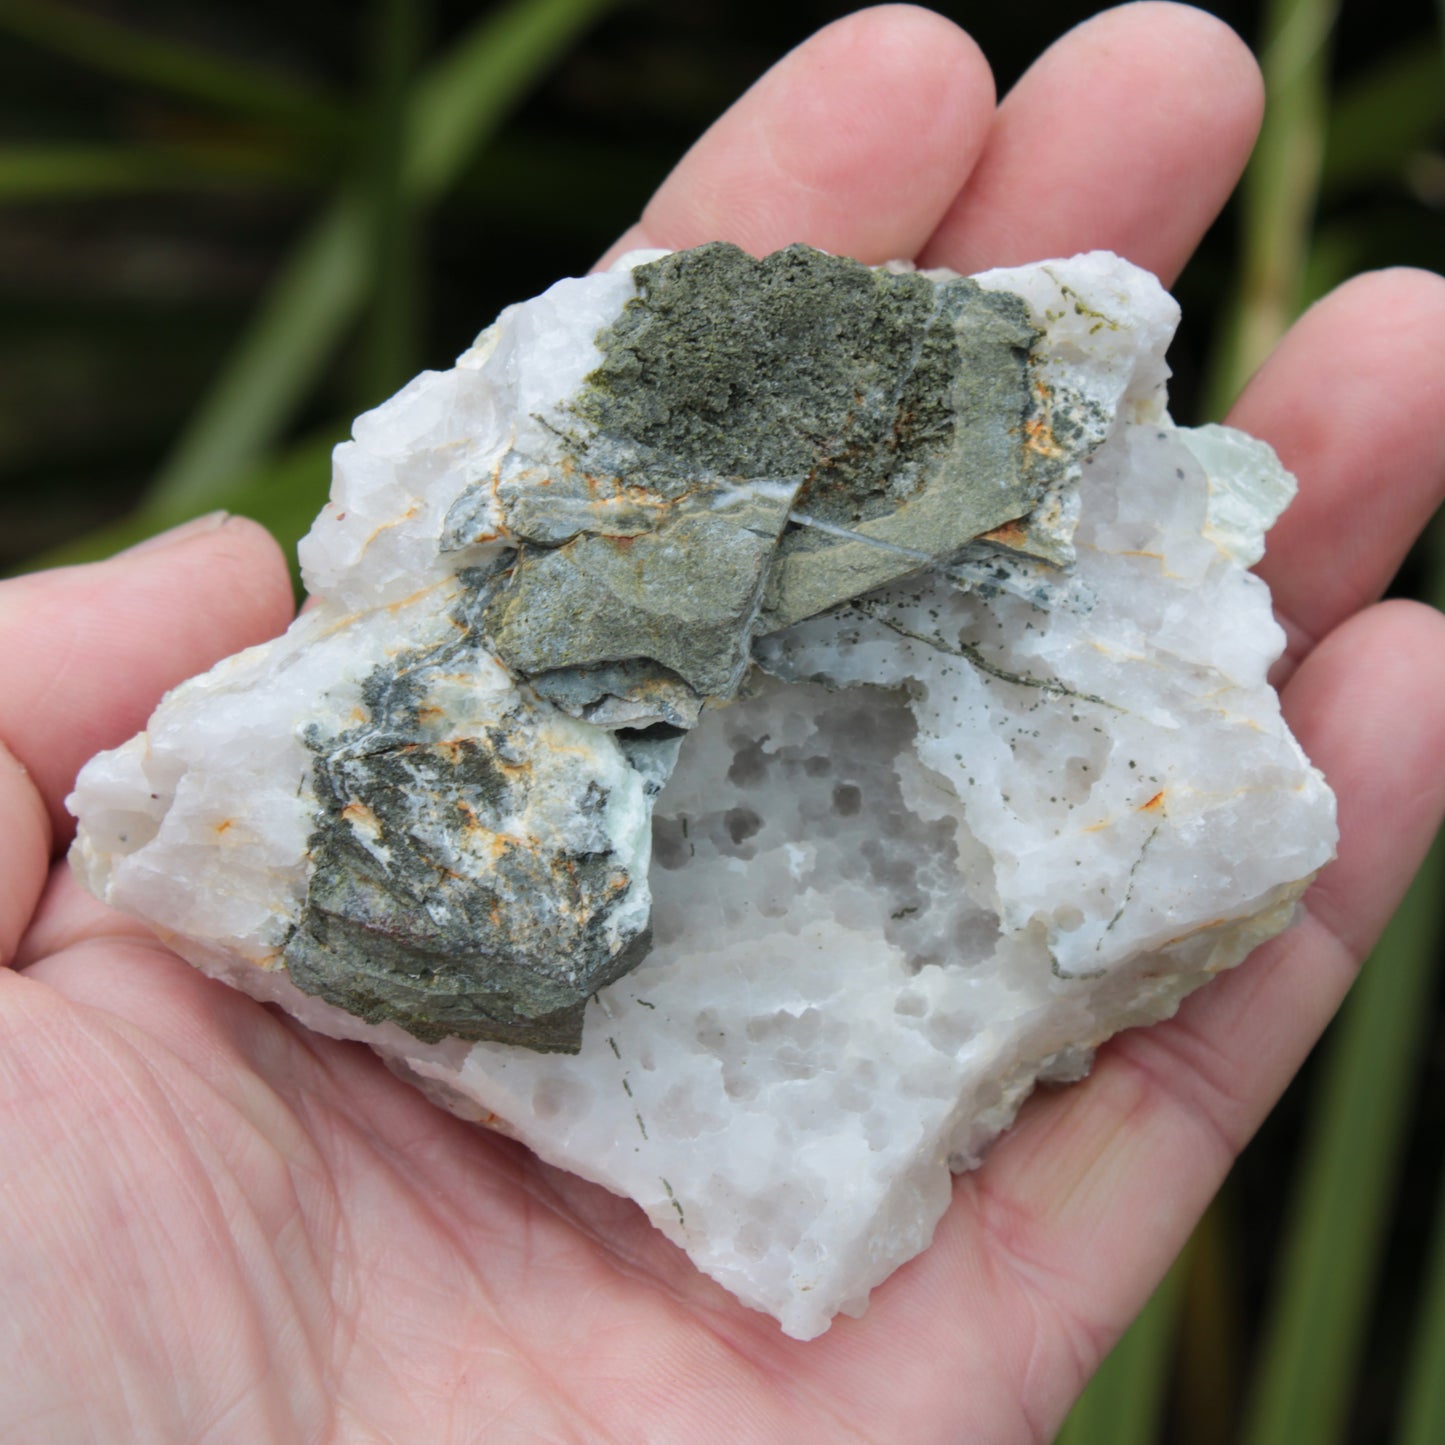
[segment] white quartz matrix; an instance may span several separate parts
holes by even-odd
[[[524,726],[610,782],[603,832],[650,884],[654,947],[638,968],[591,997],[580,1054],[545,1054],[505,1043],[421,1042],[391,1023],[372,1025],[295,988],[279,957],[306,894],[313,809],[305,730],[364,722],[361,682],[388,655],[440,645],[459,558],[437,546],[448,511],[464,490],[520,452],[545,453],[546,426],[598,362],[594,338],[634,292],[631,268],[651,252],[508,309],[450,371],[425,373],[364,417],[336,453],[332,498],[300,548],[306,583],[318,602],[281,638],[232,658],[167,695],[144,733],[85,767],[69,805],[81,821],[73,865],[98,897],[146,919],[193,964],[331,1036],[365,1040],[444,1104],[520,1137],[543,1158],[633,1199],[704,1271],[801,1340],[818,1335],[927,1243],[950,1198],[950,1172],[973,1168],[1037,1082],[1080,1078],[1095,1047],[1119,1029],[1169,1017],[1184,996],[1281,928],[1335,843],[1334,799],[1284,725],[1266,673],[1284,644],[1265,585],[1247,570],[1295,486],[1266,445],[1222,428],[1178,429],[1166,411],[1164,354],[1178,310],[1152,277],[1105,253],[989,273],[980,285],[1021,295],[1044,334],[1040,363],[1052,386],[1096,404],[1108,432],[1082,469],[1073,568],[975,567],[974,585],[930,570],[758,641],[756,667],[737,701],[705,709],[648,824],[646,802],[607,732],[527,695],[487,656],[434,686],[441,731]]]

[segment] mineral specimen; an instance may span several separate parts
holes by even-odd
[[[337,453],[333,497],[301,549],[314,607],[279,640],[231,659],[166,697],[143,735],[87,765],[75,792],[77,872],[101,898],[142,916],[194,964],[336,1036],[361,1039],[457,1113],[497,1121],[544,1157],[630,1196],[711,1275],[806,1339],[924,1246],[947,1202],[949,1169],[972,1168],[1036,1082],[1080,1077],[1096,1045],[1120,1028],[1168,1016],[1184,995],[1281,927],[1334,844],[1333,798],[1285,728],[1265,673],[1283,643],[1264,586],[1246,571],[1294,485],[1265,445],[1221,428],[1178,429],[1165,412],[1163,355],[1178,313],[1153,279],[1107,254],[961,277],[855,264],[798,246],[759,261],[721,244],[675,254],[642,253],[506,311],[449,372],[425,374],[366,417]]]

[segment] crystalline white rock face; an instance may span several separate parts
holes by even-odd
[[[792,476],[771,452],[742,479],[718,447],[749,424],[705,377],[721,431],[656,450],[657,426],[680,426],[676,402],[618,431],[616,367],[645,389],[650,359],[632,333],[650,252],[509,309],[447,373],[426,373],[366,417],[337,453],[333,497],[301,548],[307,586],[321,600],[280,639],[231,659],[167,695],[144,734],[87,765],[74,792],[76,870],[98,897],[142,917],[198,967],[336,1037],[363,1039],[448,1108],[504,1127],[546,1159],[632,1198],[702,1269],[799,1338],[814,1337],[926,1244],[949,1199],[949,1171],[974,1167],[1037,1081],[1079,1078],[1097,1045],[1121,1028],[1169,1017],[1186,994],[1281,928],[1335,843],[1333,796],[1286,729],[1265,675],[1284,644],[1264,585],[1247,571],[1294,485],[1264,444],[1222,428],[1178,429],[1166,415],[1164,355],[1178,312],[1152,278],[1104,254],[984,274],[964,295],[941,273],[818,271],[828,286],[897,275],[916,345],[898,375],[922,374],[940,323],[953,347],[959,306],[989,306],[1032,341],[1002,340],[990,404],[1012,422],[977,424],[949,380],[949,424],[859,361],[892,424]],[[1017,444],[1012,521],[1000,527],[983,482],[937,503],[927,495]],[[818,392],[798,404],[787,379],[761,405],[762,429],[814,437]],[[836,496],[817,479],[865,454],[890,458]],[[449,956],[470,947],[498,969],[449,984]],[[978,506],[967,533],[931,546],[938,517]],[[896,296],[868,299],[867,327],[894,325]],[[347,969],[404,914],[408,935]],[[576,600],[598,587],[603,622]]]

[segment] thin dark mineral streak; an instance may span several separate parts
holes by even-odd
[[[646,927],[617,928],[614,917],[633,884],[600,820],[606,794],[572,777],[566,825],[545,839],[507,834],[531,787],[559,785],[536,724],[552,707],[611,732],[650,804],[703,704],[735,695],[751,665],[754,640],[913,573],[961,557],[979,540],[1054,564],[1068,559],[1055,514],[1061,490],[1090,441],[1057,425],[1030,357],[1039,335],[1021,298],[955,279],[875,270],[798,245],[757,261],[732,245],[711,244],[637,267],[635,296],[596,340],[603,359],[562,414],[539,419],[556,444],[547,455],[504,459],[496,475],[461,494],[445,521],[441,547],[452,552],[489,539],[496,497],[508,546],[485,573],[465,574],[458,640],[441,656],[405,656],[370,679],[365,722],[330,739],[313,738],[316,814],[307,902],[283,955],[296,985],[374,1023],[390,1019],[419,1038],[493,1039],[539,1050],[577,1050],[586,998],[640,961],[649,947]],[[520,686],[508,725],[458,738],[423,707],[429,674],[463,667],[482,650],[501,659]]]

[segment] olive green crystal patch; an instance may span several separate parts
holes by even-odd
[[[917,273],[893,274],[798,245],[757,260],[733,245],[715,243],[661,258],[634,270],[637,295],[597,341],[604,358],[574,408],[618,454],[667,489],[687,490],[701,477],[806,482],[827,466],[835,470],[834,488],[852,509],[902,495],[919,480],[900,469],[931,436],[951,429],[946,410],[954,361],[949,335],[932,327],[940,287]]]
[[[524,549],[488,613],[488,624],[500,657],[519,673],[529,675],[561,668],[646,658],[678,675],[700,696],[727,696],[734,691],[749,663],[750,624],[758,606],[765,569],[787,512],[785,501],[777,507],[774,535],[753,530],[721,507],[672,511],[656,529],[639,536],[584,535],[556,550]]]
[[[535,839],[508,838],[486,827],[486,814],[469,800],[483,796],[496,771],[483,742],[469,741],[441,746],[405,745],[387,752],[329,759],[320,770],[330,787],[326,814],[312,847],[314,869],[302,918],[283,953],[296,986],[371,1022],[393,1021],[418,1038],[496,1039],[544,1051],[574,1052],[579,1048],[586,997],[639,961],[647,947],[645,933],[620,952],[608,946],[605,920],[630,880],[605,855],[566,847],[538,847]],[[361,829],[374,829],[381,848],[367,847]],[[463,859],[472,862],[475,872],[458,871]]]
[[[404,656],[374,674],[365,688],[369,719],[331,739],[313,738],[313,785],[319,805],[310,846],[311,869],[303,912],[282,953],[296,986],[371,1022],[393,1021],[420,1039],[494,1039],[544,1051],[577,1051],[587,997],[634,966],[648,950],[645,913],[624,908],[634,883],[605,824],[609,792],[597,776],[606,762],[641,794],[644,784],[612,737],[511,694],[504,711],[462,735],[433,698],[432,687],[464,688],[477,658],[477,632],[431,657]],[[597,732],[590,756],[575,745],[583,731]]]
[[[731,696],[748,668],[752,639],[947,558],[984,533],[1026,517],[1077,457],[1040,443],[1040,389],[1029,359],[1038,334],[1019,296],[985,291],[966,277],[937,281],[916,273],[876,270],[799,245],[757,260],[734,246],[717,242],[636,267],[636,295],[596,340],[602,358],[555,432],[562,455],[546,477],[534,465],[500,480],[495,491],[519,552],[487,615],[498,654],[522,676],[603,665],[661,666],[703,698]]]
[[[686,731],[697,724],[702,700],[680,677],[661,666],[641,661],[568,667],[535,674],[529,679],[535,692],[569,714],[601,727],[635,729],[661,725]]]

